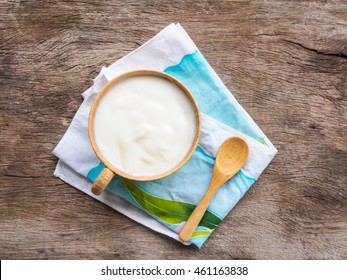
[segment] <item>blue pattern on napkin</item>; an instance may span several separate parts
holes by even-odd
[[[244,109],[239,104],[226,87],[206,60],[197,49],[194,53],[185,55],[179,64],[167,68],[163,71],[172,75],[182,82],[191,92],[194,96],[198,104],[200,111],[221,122],[251,137],[260,142],[264,142],[264,136],[259,134],[259,130]]]

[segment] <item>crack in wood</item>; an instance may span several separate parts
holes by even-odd
[[[301,43],[286,39],[283,39],[281,40],[289,43],[300,47],[306,50],[317,53],[318,54],[327,56],[336,57],[340,58],[347,59],[347,55],[340,52],[341,53],[329,53],[317,50],[317,49],[307,47]]]
[[[42,176],[26,175],[9,174],[8,174],[3,175],[6,177],[21,178],[27,178],[31,179],[36,178],[41,178]]]

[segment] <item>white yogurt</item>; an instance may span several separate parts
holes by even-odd
[[[178,165],[191,148],[196,134],[196,120],[193,106],[188,98],[177,85],[164,78],[146,75],[128,78],[116,84],[110,88],[100,101],[95,114],[94,127],[94,134],[97,146],[104,157],[116,168],[130,175],[137,176],[153,176],[162,174]]]

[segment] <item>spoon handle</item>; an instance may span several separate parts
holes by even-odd
[[[197,206],[192,213],[183,227],[179,234],[180,239],[186,242],[190,239],[201,220],[207,209],[209,204],[213,197],[216,192],[216,188],[209,188]]]
[[[180,240],[187,242],[192,236],[196,228],[199,224],[209,205],[212,199],[217,191],[232,175],[232,174],[226,176],[218,171],[218,168],[214,168],[210,185],[207,191],[199,203],[196,207],[179,233]]]

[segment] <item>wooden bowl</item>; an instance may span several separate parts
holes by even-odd
[[[199,108],[191,92],[178,80],[172,76],[163,72],[151,70],[136,70],[121,75],[113,79],[105,85],[103,89],[97,95],[92,105],[88,122],[89,136],[92,147],[97,156],[105,166],[103,170],[95,181],[92,186],[92,192],[96,195],[100,195],[105,189],[116,173],[117,175],[134,180],[143,181],[156,180],[167,176],[175,172],[185,164],[191,157],[199,141],[201,130],[201,121]],[[107,160],[100,151],[96,143],[94,135],[94,118],[99,102],[112,86],[125,79],[136,76],[142,76],[147,75],[159,77],[170,81],[178,86],[186,95],[190,101],[193,107],[196,121],[196,134],[190,149],[181,161],[173,168],[163,173],[152,176],[135,176],[131,174],[128,174],[118,169],[111,164]]]

